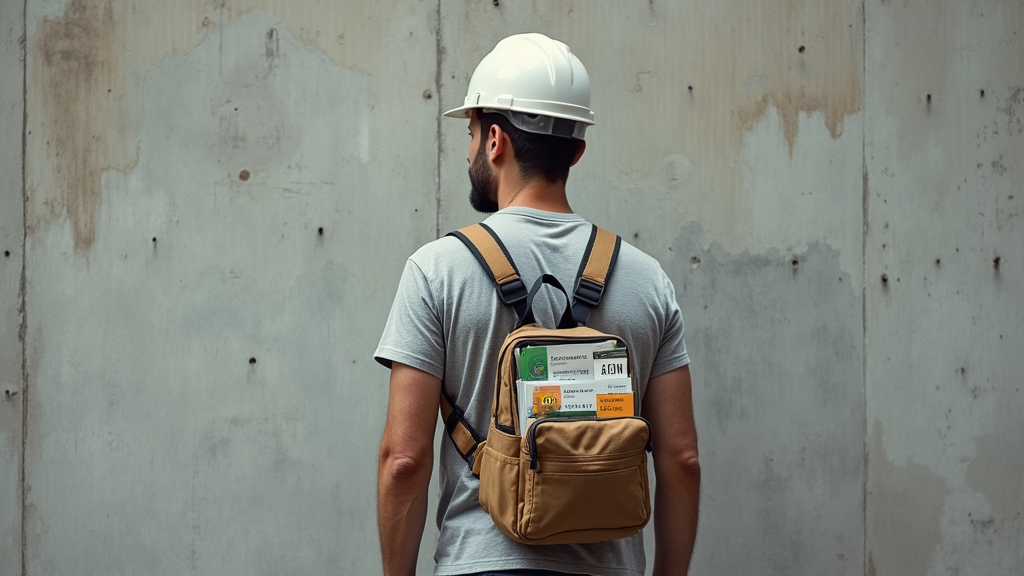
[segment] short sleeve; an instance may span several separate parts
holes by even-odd
[[[684,321],[676,298],[673,284],[665,273],[661,270],[662,284],[659,295],[664,313],[665,323],[661,342],[651,372],[651,377],[655,377],[690,363],[684,337]]]
[[[384,366],[390,368],[393,362],[399,362],[424,371],[443,380],[444,374],[445,348],[443,330],[439,311],[428,279],[422,270],[411,258],[405,266],[389,316],[378,346],[374,354],[374,359]]]

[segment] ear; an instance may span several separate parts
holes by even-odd
[[[570,165],[570,167],[575,165],[580,159],[585,151],[586,147],[586,142],[582,140],[579,142],[577,151],[573,160]]]
[[[493,162],[505,152],[509,143],[508,138],[497,124],[491,124],[486,141],[486,153],[490,161]]]

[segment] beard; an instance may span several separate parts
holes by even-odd
[[[497,201],[497,187],[494,176],[489,169],[485,156],[485,147],[482,142],[469,169],[469,176],[471,187],[469,198],[471,206],[477,211],[483,213],[493,213],[498,211],[499,207]]]

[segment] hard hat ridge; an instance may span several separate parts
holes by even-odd
[[[565,44],[538,33],[512,35],[500,41],[490,53],[482,59],[471,78],[463,106],[448,111],[444,115],[450,117],[468,117],[472,108],[501,113],[520,129],[530,132],[582,139],[587,126],[595,124],[594,113],[590,109],[590,85],[588,73],[582,63]]]

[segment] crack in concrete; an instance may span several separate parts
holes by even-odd
[[[21,347],[21,378],[22,382],[21,399],[22,414],[21,439],[21,450],[19,468],[21,551],[21,576],[28,576],[27,525],[27,457],[29,393],[27,355],[27,248],[28,224],[27,169],[28,92],[27,81],[28,58],[27,45],[28,23],[28,0],[23,0],[22,31],[20,46],[22,61],[22,138],[21,160],[22,221],[21,271],[18,300],[20,318],[19,333],[19,340]]]
[[[869,449],[867,436],[868,424],[867,369],[868,371],[867,354],[868,345],[867,318],[868,313],[867,300],[867,245],[869,213],[869,174],[866,143],[867,121],[861,123],[862,163],[862,224],[861,228],[862,240],[861,264],[862,272],[861,301],[862,323],[862,343],[861,374],[864,411],[863,415],[865,436],[863,448],[863,470],[861,500],[863,506],[861,530],[862,559],[865,563],[872,564],[868,560],[868,526],[867,521],[868,501]],[[861,1],[861,40],[862,60],[861,103],[867,103],[868,72],[867,67],[867,1]],[[871,564],[868,568],[873,572],[875,568]]]
[[[437,0],[435,39],[435,59],[436,65],[434,90],[437,103],[436,134],[436,175],[435,187],[435,238],[439,238],[442,218],[441,209],[442,194],[441,187],[442,133],[443,112],[441,95],[442,91],[442,44],[441,33],[442,29],[441,18],[441,0]]]

